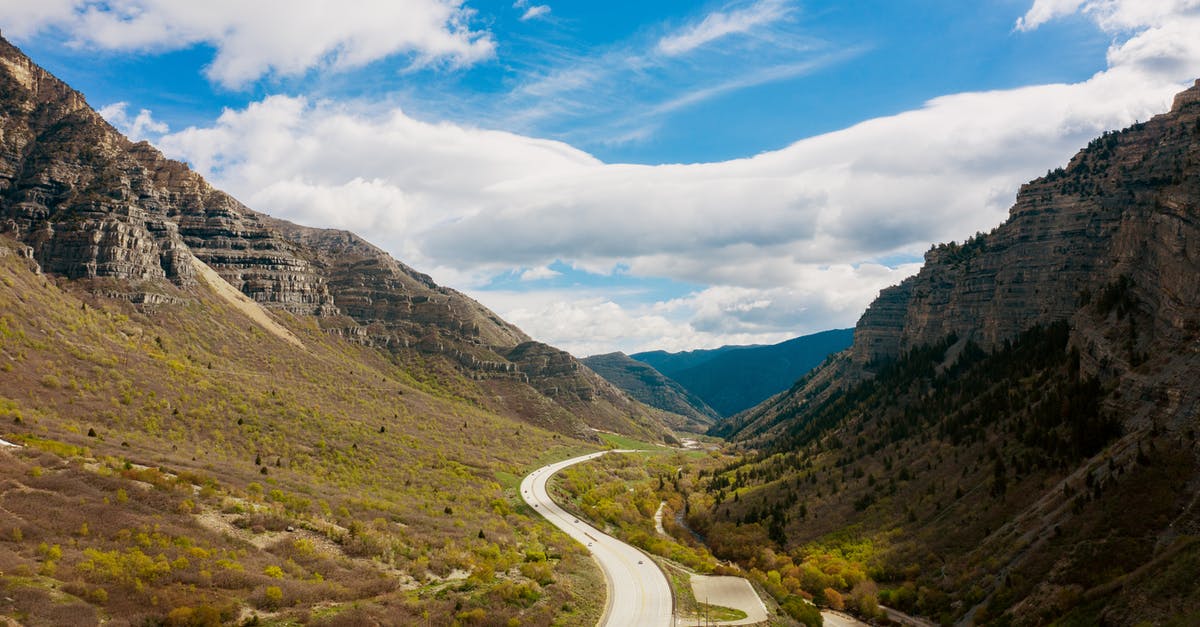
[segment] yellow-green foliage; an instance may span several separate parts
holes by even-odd
[[[171,572],[171,566],[165,555],[161,554],[151,557],[135,547],[124,550],[100,551],[93,549],[84,549],[85,560],[76,566],[77,570],[95,581],[115,583],[140,589],[147,583],[152,583],[159,577]]]
[[[575,619],[593,623],[600,608],[576,592],[598,581],[578,546],[520,505],[515,484],[496,477],[519,478],[541,462],[587,449],[587,445],[490,411],[496,395],[488,385],[462,376],[454,364],[439,357],[396,356],[324,333],[310,320],[272,312],[305,343],[302,349],[268,335],[202,287],[173,290],[180,302],[143,311],[124,301],[89,296],[32,273],[11,255],[0,260],[0,367],[0,414],[8,440],[26,445],[31,459],[16,470],[21,481],[57,492],[66,484],[80,486],[79,501],[57,504],[71,526],[57,529],[46,511],[32,514],[39,541],[61,545],[63,557],[38,561],[31,545],[24,554],[31,570],[56,564],[55,579],[90,582],[79,598],[103,598],[107,608],[154,607],[163,621],[172,607],[198,607],[189,586],[222,608],[227,602],[302,609],[329,600],[409,607],[415,615],[454,616],[457,603],[503,623],[521,613],[523,624],[546,624],[568,604]],[[476,588],[410,598],[394,586],[402,575],[423,583],[458,569],[471,571]],[[248,523],[234,531],[204,530],[205,542],[188,544],[180,531],[155,530],[157,522],[211,519],[221,510]],[[500,574],[518,571],[528,548],[548,555],[543,565],[510,581]],[[82,500],[106,513],[83,521],[73,512]],[[107,482],[101,491],[78,478],[88,471]],[[274,538],[290,527],[307,535]],[[231,550],[232,532],[248,553]]]

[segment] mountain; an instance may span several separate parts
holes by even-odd
[[[700,398],[647,364],[633,359],[622,352],[586,357],[582,362],[605,379],[637,400],[679,416],[685,420],[671,425],[675,428],[695,432],[703,432],[721,417]]]
[[[0,440],[0,590],[4,614],[26,624],[205,624],[254,622],[260,612],[278,621],[320,624],[593,624],[600,618],[603,583],[577,544],[546,531],[517,495],[517,476],[551,458],[599,448],[593,428],[666,440],[665,413],[633,401],[566,353],[532,339],[476,302],[401,263],[352,233],[301,227],[254,212],[145,143],[131,143],[108,124],[78,94],[0,38]]]
[[[47,273],[76,280],[81,288],[143,304],[182,302],[203,268],[210,268],[224,281],[265,308],[311,319],[325,331],[387,350],[400,360],[429,359],[478,381],[483,404],[568,434],[588,436],[588,426],[660,439],[664,432],[656,414],[635,403],[563,351],[536,342],[471,299],[402,264],[351,233],[301,227],[251,211],[179,162],[169,160],[147,143],[130,143],[88,106],[82,96],[38,67],[5,41],[0,48],[4,70],[0,105],[6,113],[0,159],[0,232],[29,245],[39,266]]]
[[[710,350],[699,350],[677,353],[658,351],[634,354],[632,358],[650,365],[702,399],[722,416],[730,416],[754,406],[772,396],[787,389],[798,379],[833,354],[848,347],[854,337],[852,328],[821,332],[766,346],[728,346]]]
[[[631,358],[652,366],[661,373],[673,373],[703,364],[715,357],[726,352],[756,348],[761,345],[728,345],[713,349],[700,349],[673,353],[660,350],[631,354]]]
[[[948,624],[1192,624],[1200,614],[1200,511],[1196,488],[1200,480],[1200,205],[1200,81],[1176,97],[1170,112],[1092,141],[1065,166],[1023,186],[1005,224],[961,243],[933,246],[918,274],[882,292],[856,326],[853,345],[780,395],[718,427],[752,453],[715,475],[691,502],[691,522],[722,556],[791,573],[812,593],[824,582],[850,586],[868,610],[877,599]],[[839,584],[834,576],[839,569],[860,583]]]

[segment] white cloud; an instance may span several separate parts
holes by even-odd
[[[1035,0],[1033,6],[1016,22],[1016,29],[1023,31],[1033,30],[1052,20],[1080,12],[1088,15],[1107,31],[1133,30],[1165,25],[1172,21],[1200,11],[1200,0]]]
[[[520,18],[521,21],[527,21],[545,16],[551,12],[551,7],[547,5],[535,5],[527,8]]]
[[[1017,30],[1024,31],[1030,31],[1053,19],[1074,13],[1083,5],[1085,0],[1035,0],[1033,5],[1024,16],[1018,18],[1016,25]]]
[[[856,267],[845,265],[826,268],[808,267],[787,284],[764,289],[723,286],[710,287],[680,298],[660,302],[638,303],[636,295],[595,288],[522,291],[474,291],[471,295],[532,335],[581,357],[616,350],[630,353],[660,349],[676,351],[736,344],[767,344],[826,329],[849,326],[878,290],[916,271],[916,264],[891,269],[871,263]]]
[[[557,259],[592,272],[608,273],[619,264],[634,276],[668,278],[705,287],[687,297],[658,303],[577,289],[547,292],[470,290],[472,294],[537,337],[581,354],[613,349],[677,348],[778,340],[810,331],[852,324],[877,291],[916,269],[912,264],[893,269],[868,261],[898,254],[921,254],[931,242],[959,239],[1002,222],[1020,184],[1063,163],[1090,138],[1168,109],[1173,95],[1200,72],[1200,24],[1186,12],[1141,28],[1108,50],[1109,68],[1084,82],[952,95],[934,99],[921,108],[797,142],[781,150],[722,163],[653,166],[606,164],[566,144],[452,124],[422,122],[395,110],[275,96],[224,115],[210,128],[194,128],[164,136],[160,144],[257,209],[310,224],[351,228],[449,285],[480,288],[496,275],[517,270],[533,279]]]
[[[537,266],[539,267],[525,269],[518,278],[522,281],[535,281],[551,279],[562,275],[562,273],[552,269],[547,266]]]
[[[127,112],[128,102],[117,102],[98,109],[98,113],[111,124],[132,140],[137,141],[153,139],[168,132],[168,124],[154,120],[151,111],[142,108],[135,117],[130,118]]]
[[[463,0],[347,0],[336,5],[323,0],[207,0],[200,2],[157,0],[122,0],[117,2],[94,0],[11,0],[0,5],[0,20],[8,34],[19,38],[54,28],[65,33],[74,44],[114,50],[176,50],[202,43],[214,46],[217,54],[205,73],[213,80],[229,87],[240,87],[266,74],[297,75],[318,67],[344,68],[361,66],[375,60],[397,54],[412,55],[415,66],[436,63],[469,64],[493,55],[495,44],[489,33],[473,31],[468,23],[473,12],[463,7]]]
[[[732,35],[745,33],[755,28],[778,20],[786,16],[791,11],[783,0],[759,0],[744,8],[709,13],[700,22],[679,31],[663,37],[658,41],[657,48],[661,53],[671,56],[685,54],[719,39]]]

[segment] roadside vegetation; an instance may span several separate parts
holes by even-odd
[[[699,602],[691,592],[690,574],[746,576],[762,590],[768,580],[764,574],[745,570],[734,564],[718,560],[686,523],[687,498],[696,488],[694,483],[697,469],[714,469],[734,459],[717,451],[660,450],[643,453],[608,455],[563,469],[551,479],[550,487],[555,500],[597,525],[604,531],[657,557],[675,592],[677,607],[681,615],[692,619],[735,620],[742,617],[740,611]],[[820,625],[821,617],[815,606],[793,601],[792,616],[780,609],[772,624],[792,624],[796,617],[806,624]],[[657,532],[654,517],[661,503],[663,507],[662,524],[666,534]],[[780,595],[775,599],[781,603],[788,600],[788,595]]]

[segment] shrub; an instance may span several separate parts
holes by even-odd
[[[528,562],[521,564],[520,569],[521,574],[543,586],[551,584],[554,582],[551,566],[545,562]]]
[[[792,618],[809,627],[821,627],[823,624],[823,618],[818,608],[799,596],[791,595],[784,599],[780,607]]]
[[[283,603],[283,590],[278,586],[267,586],[264,590],[264,607],[274,609],[281,607]]]
[[[174,609],[167,615],[166,624],[171,627],[216,627],[222,625],[222,616],[219,609],[206,605],[202,605],[195,608],[183,606]]]
[[[826,588],[823,592],[826,602],[831,609],[838,610],[843,610],[845,606],[844,600],[841,594],[837,591],[831,588]]]

